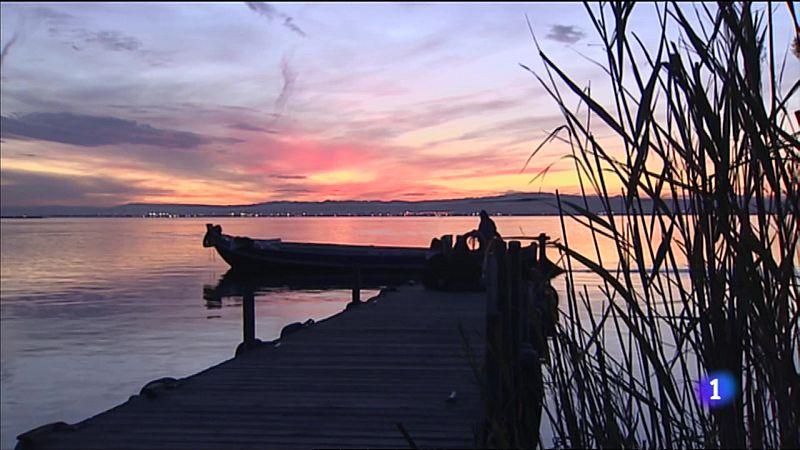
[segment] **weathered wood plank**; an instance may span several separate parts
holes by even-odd
[[[484,294],[428,292],[418,286],[407,286],[393,292],[385,292],[370,301],[282,338],[279,346],[265,345],[184,379],[175,388],[158,391],[154,399],[136,395],[127,402],[76,425],[74,431],[44,431],[20,442],[27,448],[214,448],[408,447],[396,424],[401,422],[418,446],[426,447],[473,447],[474,430],[482,413],[480,393],[467,356],[472,353],[475,361],[483,362],[486,302]],[[471,344],[466,345],[458,329],[460,324]],[[455,401],[447,401],[452,391],[456,392]]]

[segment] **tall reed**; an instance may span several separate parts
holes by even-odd
[[[788,103],[800,86],[797,80],[787,89],[781,89],[785,63],[797,66],[796,56],[774,44],[773,14],[787,14],[787,4],[754,6],[749,3],[651,4],[660,25],[660,38],[649,46],[627,27],[636,6],[626,1],[584,5],[606,54],[603,68],[611,101],[574,81],[536,45],[545,69],[531,71],[561,109],[565,122],[556,134],[571,145],[571,155],[584,197],[583,205],[558,201],[563,221],[573,220],[582,224],[595,242],[595,254],[581,254],[571,249],[566,231],[558,245],[570,270],[584,265],[598,278],[597,287],[578,286],[572,273],[568,275],[566,295],[546,377],[550,399],[545,407],[558,447],[694,447],[755,448],[800,447],[800,256],[800,141]],[[738,382],[730,405],[710,409],[696,393],[700,378],[724,370]],[[600,252],[604,238],[614,240],[615,257]],[[606,213],[590,211],[588,197],[600,198]],[[611,129],[612,140],[595,138]]]

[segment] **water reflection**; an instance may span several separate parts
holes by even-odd
[[[299,272],[295,273],[269,274],[263,275],[241,272],[231,269],[220,278],[216,285],[204,284],[203,289],[203,299],[207,309],[220,309],[223,305],[223,299],[240,299],[247,295],[260,295],[282,290],[307,291],[330,290],[350,290],[357,287],[361,289],[379,289],[387,286],[401,284],[415,278],[414,274],[401,273],[383,274],[364,274],[357,276],[350,274],[312,274]]]

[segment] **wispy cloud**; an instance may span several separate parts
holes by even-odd
[[[272,129],[256,126],[248,123],[242,122],[238,122],[227,125],[229,128],[243,131],[247,131],[268,133],[273,134],[278,132]]]
[[[489,139],[494,140],[505,139],[509,142],[515,143],[520,139],[528,141],[541,134],[542,130],[563,122],[563,116],[557,115],[542,117],[522,117],[491,124],[487,126],[452,137],[430,142],[426,145],[435,146],[449,143],[483,139]]]
[[[288,175],[274,174],[270,174],[269,177],[270,178],[286,180],[300,180],[305,179],[308,177],[305,175]]]
[[[275,109],[278,113],[283,110],[289,98],[292,93],[297,76],[297,73],[292,68],[289,61],[289,56],[285,55],[281,62],[281,70],[283,81],[283,83],[281,91],[275,102]]]
[[[298,26],[293,22],[293,18],[279,11],[273,6],[264,2],[246,2],[247,7],[254,12],[267,18],[271,21],[275,19],[282,20],[282,25],[297,34],[303,37],[306,37],[306,33]]]
[[[585,37],[585,33],[577,27],[570,25],[563,25],[555,24],[551,25],[549,33],[545,36],[549,39],[556,41],[570,44],[574,44]]]
[[[2,51],[0,54],[0,70],[1,70],[5,61],[10,50],[19,38],[19,33],[15,32],[6,44],[2,46]]]
[[[75,16],[65,13],[61,12],[45,6],[38,6],[32,10],[34,17],[44,20],[51,24],[56,23],[60,23],[71,19]]]
[[[308,188],[293,186],[273,186],[269,189],[274,193],[278,193],[283,196],[290,195],[294,196],[297,195],[310,194],[316,192]]]
[[[212,143],[225,143],[230,144],[240,142],[238,139],[209,137],[189,132],[155,128],[149,125],[107,116],[93,116],[64,113],[33,113],[17,116],[2,116],[0,120],[2,124],[1,136],[5,138],[30,139],[57,142],[80,146],[91,147],[118,144],[135,144],[178,149],[189,149]]]
[[[117,30],[102,30],[98,31],[82,28],[73,28],[68,30],[57,28],[51,28],[50,31],[53,36],[62,36],[68,41],[64,42],[76,51],[81,51],[88,46],[92,46],[102,50],[117,52],[127,52],[139,58],[149,65],[155,67],[162,66],[170,62],[170,57],[166,54],[152,51],[147,49],[141,40],[134,36],[129,35]]]
[[[166,53],[153,51],[147,48],[141,40],[135,36],[113,29],[96,30],[78,25],[78,20],[75,16],[57,11],[47,7],[38,7],[32,10],[33,18],[43,21],[47,26],[49,36],[59,40],[64,44],[76,51],[82,51],[88,47],[92,47],[97,49],[116,52],[127,52],[139,58],[149,65],[156,67],[170,63],[170,58]]]
[[[87,43],[96,43],[102,47],[114,51],[129,51],[134,52],[142,49],[142,42],[138,39],[132,36],[126,35],[118,31],[108,30],[100,31],[96,32],[84,30],[75,30],[80,34],[83,41]]]
[[[456,120],[474,116],[484,116],[515,108],[527,103],[527,99],[519,97],[511,97],[478,98],[471,96],[440,98],[433,101],[420,103],[378,114],[373,114],[361,119],[352,120],[348,122],[348,131],[353,136],[369,139],[383,139],[396,137],[405,133],[441,125]]]

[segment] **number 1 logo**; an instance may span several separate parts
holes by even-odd
[[[697,386],[697,397],[700,403],[708,407],[713,408],[723,407],[737,399],[738,385],[735,377],[726,371],[717,371],[699,379]]]
[[[719,400],[723,399],[719,396],[719,380],[718,378],[714,378],[709,382],[712,387],[712,394],[710,398],[710,400]]]

